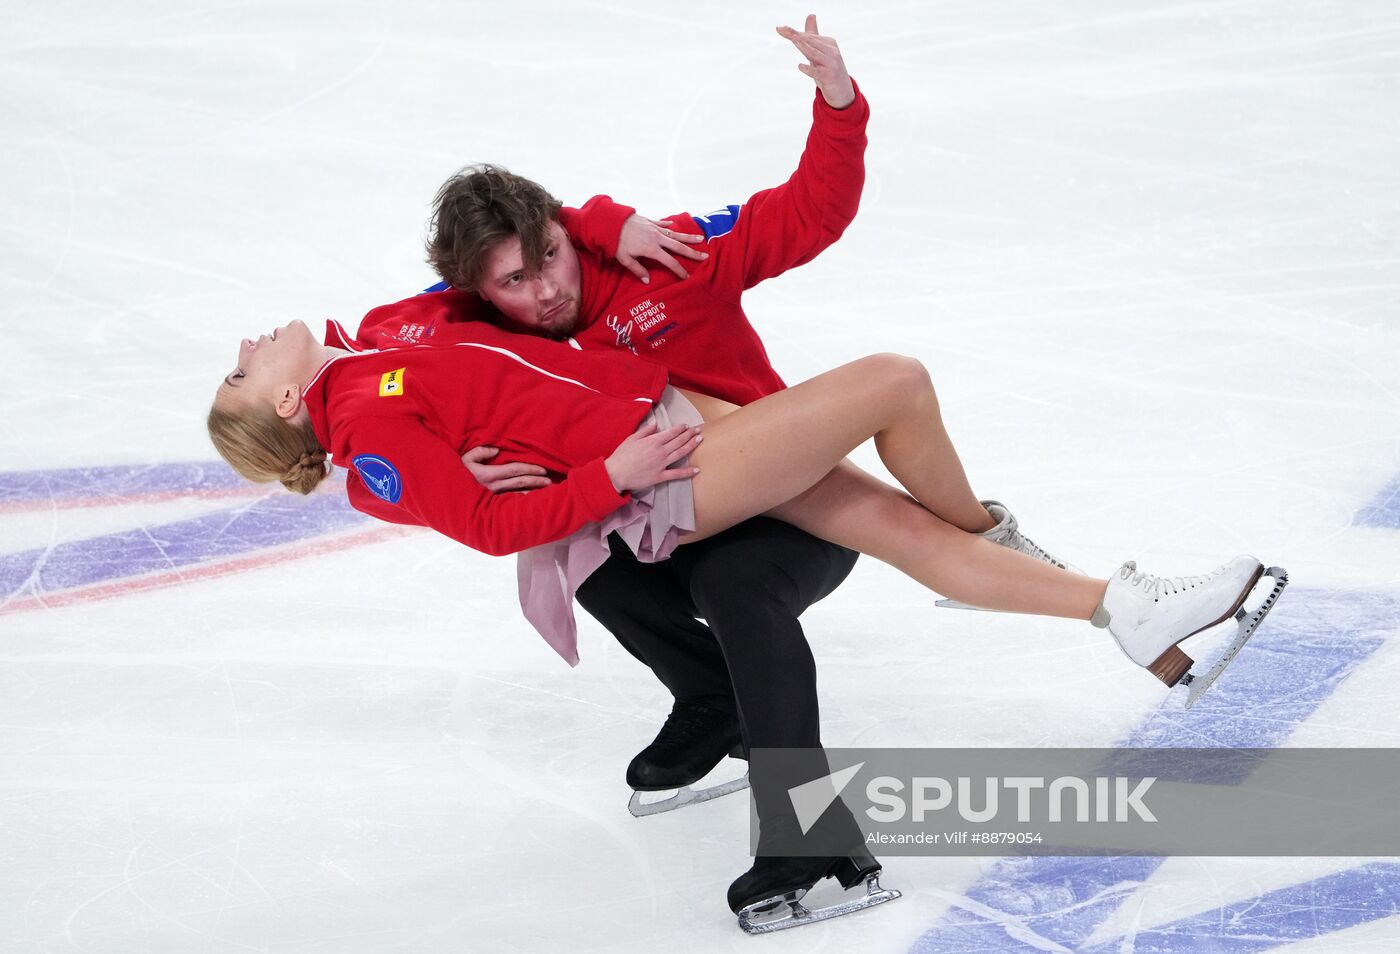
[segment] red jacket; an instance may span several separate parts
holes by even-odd
[[[454,347],[409,347],[351,354],[326,363],[307,387],[305,399],[316,435],[338,465],[351,469],[345,485],[351,504],[360,511],[391,522],[431,527],[470,547],[496,556],[563,538],[620,507],[628,498],[614,490],[603,461],[639,425],[667,385],[664,368],[623,355],[582,351],[537,337],[512,334],[477,321]],[[502,458],[531,460],[552,472],[558,482],[528,493],[492,494],[475,480],[459,458],[466,450],[483,444],[502,448]],[[325,343],[342,347],[345,333],[330,321]]]
[[[678,228],[706,236],[707,261],[685,262],[690,275],[682,281],[660,266],[650,269],[651,284],[643,284],[613,260],[618,229],[633,210],[600,196],[560,220],[579,247],[582,276],[581,321],[573,339],[584,349],[621,349],[660,362],[669,372],[672,384],[744,405],[785,386],[741,306],[741,292],[765,279],[809,261],[838,238],[856,215],[863,186],[868,104],[857,87],[855,101],[843,111],[830,108],[818,93],[813,104],[813,123],[798,168],[783,185],[756,193],[746,202],[703,216],[671,215]],[[501,320],[492,308],[468,292],[447,291],[420,295],[370,311],[360,326],[358,340],[369,348],[404,342],[441,344],[456,340],[454,323],[480,319]]]

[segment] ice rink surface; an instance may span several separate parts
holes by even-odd
[[[1400,947],[1400,866],[1387,859],[891,859],[884,880],[906,896],[875,911],[761,940],[742,936],[723,902],[726,884],[747,867],[747,803],[737,796],[642,821],[626,814],[625,763],[655,732],[670,702],[660,685],[592,621],[583,621],[581,667],[571,672],[518,615],[512,561],[483,558],[436,535],[373,527],[329,495],[306,502],[239,486],[215,460],[201,418],[240,338],[295,319],[347,321],[433,282],[420,250],[430,197],[466,161],[494,160],[542,181],[569,204],[605,192],[651,215],[711,211],[786,179],[809,124],[810,84],[773,28],[808,11],[775,4],[187,2],[5,2],[0,65],[0,395],[0,952],[163,952],[752,951],[1392,951]],[[749,292],[747,308],[789,381],[885,349],[923,358],[977,491],[1008,502],[1037,542],[1102,576],[1130,557],[1158,573],[1199,573],[1244,550],[1289,569],[1294,583],[1254,644],[1191,718],[1092,628],[1068,622],[936,610],[921,589],[870,559],[803,620],[819,659],[825,741],[832,746],[1400,745],[1400,24],[1394,2],[872,2],[818,11],[872,105],[866,195],[855,225],[817,261]]]

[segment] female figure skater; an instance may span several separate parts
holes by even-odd
[[[240,346],[237,366],[220,385],[207,423],[218,452],[243,476],[307,493],[326,475],[327,452],[354,469],[346,490],[355,508],[389,521],[428,526],[485,553],[502,554],[531,549],[539,559],[522,561],[522,599],[528,618],[570,663],[577,662],[570,600],[573,589],[606,558],[606,535],[617,529],[642,559],[663,559],[675,545],[702,538],[754,515],[766,514],[890,564],[917,581],[955,600],[988,609],[1082,619],[1110,630],[1127,656],[1173,687],[1193,663],[1175,644],[1235,614],[1264,571],[1260,561],[1245,555],[1199,577],[1167,578],[1141,573],[1128,561],[1108,580],[1079,575],[959,528],[985,526],[987,512],[972,490],[943,423],[930,377],[917,360],[887,353],[863,358],[741,408],[668,386],[664,369],[628,355],[589,351],[480,324],[477,339],[446,348],[409,348],[359,352],[318,343],[303,323],[294,322]],[[491,494],[460,464],[463,451],[483,444],[540,465],[563,479],[530,493]],[[843,460],[849,452],[871,437],[885,465],[908,493],[901,493]],[[327,341],[349,340],[333,324]]]

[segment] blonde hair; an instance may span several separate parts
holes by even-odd
[[[309,422],[292,423],[279,417],[272,408],[245,407],[235,411],[221,409],[216,403],[210,410],[207,421],[210,438],[221,457],[241,476],[256,483],[279,481],[287,489],[304,495],[310,493],[327,474],[327,453],[321,446]]]

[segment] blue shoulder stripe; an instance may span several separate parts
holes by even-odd
[[[706,237],[707,241],[724,235],[731,231],[737,222],[739,217],[741,206],[737,204],[731,204],[726,207],[704,215],[691,216]]]

